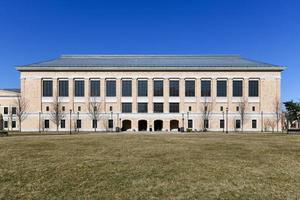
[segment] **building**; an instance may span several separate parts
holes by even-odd
[[[21,88],[22,96],[29,102],[28,115],[22,126],[24,131],[55,131],[57,123],[60,131],[78,130],[85,131],[123,130],[140,131],[146,130],[151,131],[205,130],[216,131],[238,131],[242,129],[246,131],[259,131],[263,130],[264,119],[275,119],[275,103],[280,101],[281,73],[284,67],[246,59],[236,55],[64,55],[58,58],[48,61],[17,67],[21,75]]]
[[[0,130],[4,129],[5,130],[15,131],[19,130],[18,121],[16,114],[17,114],[17,96],[20,95],[20,90],[18,89],[0,89]]]

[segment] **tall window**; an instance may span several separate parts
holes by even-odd
[[[241,80],[233,80],[233,97],[242,97],[243,95],[243,81]]]
[[[122,80],[122,96],[128,97],[132,96],[132,81],[130,80]]]
[[[12,108],[12,114],[15,115],[17,111],[16,107],[12,107],[11,110]]]
[[[65,119],[62,119],[60,125],[60,126],[62,129],[65,128]]]
[[[138,103],[138,113],[147,113],[148,111],[148,104],[146,103]]]
[[[81,119],[77,119],[76,124],[77,129],[78,129],[82,127],[81,123]]]
[[[93,119],[92,122],[92,128],[95,128],[93,129],[97,128],[97,119]]]
[[[4,114],[8,114],[8,107],[4,107]]]
[[[210,97],[211,95],[211,81],[209,80],[202,80],[201,83],[201,96],[204,97]]]
[[[43,97],[52,97],[53,95],[53,81],[51,80],[43,80]]]
[[[249,80],[249,97],[258,97],[259,95],[259,87],[258,83],[259,84],[258,80]]]
[[[241,121],[240,120],[236,120],[235,127],[236,129],[240,129],[241,127]]]
[[[49,127],[49,120],[47,119],[45,120],[44,121],[44,128],[48,129]]]
[[[185,83],[185,96],[190,97],[194,97],[195,95],[195,81],[193,80],[186,80]]]
[[[91,80],[90,83],[90,93],[91,97],[99,97],[100,95],[100,80]]]
[[[204,128],[207,129],[209,128],[209,121],[210,120],[206,119],[204,121]]]
[[[107,80],[106,83],[106,96],[109,97],[115,97],[116,95],[116,81],[114,80]]]
[[[83,97],[84,95],[84,80],[75,80],[75,97]]]
[[[68,80],[59,80],[59,96],[62,97],[68,97],[69,93],[69,84]]]
[[[144,96],[144,97],[148,96],[148,81],[146,80],[138,80],[138,96]]]
[[[255,129],[257,128],[257,120],[252,120],[252,128]]]
[[[221,119],[220,122],[220,128],[224,128],[224,119]]]
[[[122,103],[122,112],[125,113],[131,113],[132,111],[132,103]]]
[[[169,106],[169,112],[172,113],[179,113],[179,103],[170,103]]]
[[[12,121],[12,128],[16,128],[16,121]]]
[[[179,96],[179,81],[177,80],[170,80],[169,85],[169,96]]]
[[[154,96],[163,96],[163,80],[154,80]]]
[[[163,113],[163,109],[164,111],[163,107],[163,103],[154,103],[154,113]]]
[[[108,128],[112,129],[113,127],[113,119],[109,119],[108,122]]]
[[[193,128],[193,120],[189,119],[188,122],[188,128]]]
[[[227,81],[225,80],[218,80],[217,83],[217,96],[220,97],[226,97],[227,95]]]

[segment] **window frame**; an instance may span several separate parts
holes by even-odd
[[[132,80],[126,79],[124,79],[120,82],[122,82],[122,89],[121,87],[122,91],[122,97],[131,97],[132,95]]]
[[[147,97],[148,95],[148,80],[138,80],[138,97]],[[146,88],[143,88],[143,84],[146,84]]]
[[[195,83],[195,80],[185,80],[185,97],[195,97],[195,85],[196,87]],[[190,84],[192,83],[192,85],[188,85]]]
[[[227,97],[227,80],[217,80],[217,97]],[[224,84],[225,82],[225,85],[222,85],[222,83]]]
[[[153,112],[156,113],[164,113],[164,103],[159,102],[155,102],[154,104],[153,102]],[[156,111],[156,109],[159,104],[159,108],[160,108],[162,109],[158,111],[157,109]]]
[[[243,97],[243,80],[233,80],[232,83],[232,96],[235,97]],[[237,85],[237,83],[242,83],[239,85]]]
[[[169,96],[172,97],[179,97],[180,91],[180,85],[179,80],[169,80]]]
[[[68,97],[69,95],[69,80],[68,80],[60,79],[62,80],[58,80],[58,84],[59,86],[58,85],[59,89],[58,87],[59,92],[58,90],[59,95],[57,96],[62,97]],[[63,85],[64,86],[66,87],[64,89]],[[67,85],[64,85],[65,83]]]
[[[132,103],[130,102],[123,102],[122,105],[122,113],[132,113]],[[130,106],[128,107],[126,109],[126,106]],[[131,109],[128,109],[129,108]]]
[[[95,79],[91,79],[90,82],[90,96],[93,97],[100,97],[101,95],[101,84],[100,80]]]
[[[77,81],[75,78],[74,83],[74,97],[84,97],[85,95],[85,81],[81,79],[77,79]]]
[[[51,80],[45,79],[47,80],[42,80],[42,96],[45,97],[53,97],[53,80]],[[50,88],[47,88],[47,86],[50,86]]]
[[[211,97],[211,80],[201,80],[201,97]],[[205,86],[210,86],[206,88],[205,87]]]
[[[106,80],[106,85],[105,83],[106,87],[106,95],[104,96],[109,97],[116,97],[116,80]],[[109,86],[114,86],[113,88],[109,88]],[[110,85],[111,84],[113,85]]]
[[[164,81],[162,80],[153,80],[153,96],[156,97],[163,97],[164,95]],[[160,85],[155,85],[159,83],[160,83],[162,84]],[[157,91],[157,88],[156,87],[160,87]]]

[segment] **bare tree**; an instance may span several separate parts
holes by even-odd
[[[54,97],[52,104],[52,110],[50,114],[50,119],[56,126],[56,130],[58,133],[58,128],[59,128],[61,121],[61,120],[65,118],[65,114],[62,110],[62,106],[61,102],[60,102],[58,97],[56,97],[58,96]]]
[[[15,100],[16,108],[16,116],[18,120],[19,126],[19,130],[21,133],[22,129],[22,122],[27,118],[28,114],[27,112],[28,106],[29,105],[27,100],[23,97],[21,95],[17,95],[16,102]]]
[[[8,131],[11,130],[12,130],[12,126],[13,116],[12,108],[10,107],[8,111]]]
[[[207,131],[208,127],[209,119],[210,119],[213,107],[212,101],[210,102],[206,96],[205,96],[200,109],[202,113],[202,120],[203,130],[204,132]]]
[[[271,118],[267,120],[268,125],[272,130],[273,133],[274,131],[277,123],[277,119]]]
[[[264,125],[264,130],[266,133],[269,129],[270,125],[269,119],[265,119],[263,123]]]
[[[88,109],[89,115],[92,121],[93,125],[95,120],[97,124],[99,120],[100,120],[101,116],[101,102],[97,102],[96,98],[93,98],[89,103]],[[98,125],[94,126],[94,130],[96,133],[97,127],[97,126]]]
[[[281,119],[280,117],[281,113],[281,103],[279,99],[280,98],[276,98],[274,101],[274,109],[276,117],[276,124],[277,132],[279,132],[279,123]]]
[[[246,120],[246,114],[247,100],[245,98],[241,98],[240,102],[239,103],[239,113],[241,121],[241,127],[243,133],[244,128],[244,124]]]

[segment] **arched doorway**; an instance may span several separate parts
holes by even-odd
[[[145,120],[139,120],[138,123],[138,131],[147,131],[147,121]]]
[[[129,120],[123,120],[122,123],[122,131],[128,131],[126,130],[131,129],[131,121]]]
[[[177,120],[171,120],[170,123],[170,131],[179,131],[179,121]]]
[[[163,121],[161,120],[155,120],[154,123],[154,131],[161,131],[163,127]]]

